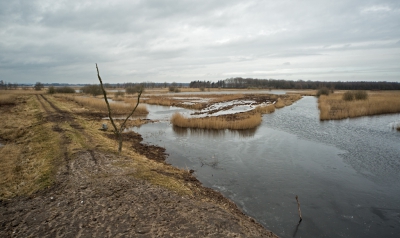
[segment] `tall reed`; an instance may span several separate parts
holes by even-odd
[[[183,116],[179,113],[175,113],[171,118],[171,123],[176,126],[181,127],[191,128],[214,129],[249,129],[257,127],[261,122],[261,113],[255,113],[245,118],[238,120],[230,120],[226,118],[222,117],[217,117],[195,118],[187,118]]]
[[[275,111],[275,106],[272,104],[264,106],[257,106],[254,110],[255,112],[263,114],[267,114],[271,113]]]
[[[393,113],[400,113],[400,92],[376,92],[372,93],[369,93],[367,100],[348,101],[344,100],[343,93],[335,93],[328,96],[323,95],[319,98],[318,102],[318,106],[320,111],[320,120],[340,119],[357,117],[364,116],[384,114]]]

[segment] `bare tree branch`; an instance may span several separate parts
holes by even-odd
[[[104,88],[102,80],[100,76],[98,67],[96,62],[96,66],[98,78],[100,82],[100,84],[104,97],[105,101],[107,105],[108,113],[110,120],[114,129],[114,134],[116,134],[119,146],[118,147],[118,152],[121,153],[122,149],[122,144],[123,142],[122,137],[122,133],[125,128],[125,125],[128,119],[132,116],[139,104],[141,95],[142,95],[143,89],[142,87],[138,93],[137,101],[136,105],[131,112],[126,118],[120,126],[120,128],[117,127],[112,117],[112,113],[111,108],[108,101],[106,92]]]

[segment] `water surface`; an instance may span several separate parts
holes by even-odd
[[[306,97],[293,105],[263,116],[263,122],[257,129],[244,131],[214,130],[199,130],[176,128],[169,124],[168,118],[176,111],[189,113],[189,110],[171,107],[147,106],[150,112],[147,118],[161,120],[160,123],[143,125],[135,130],[142,134],[146,142],[166,147],[169,157],[166,161],[177,167],[194,169],[196,177],[206,186],[216,189],[235,202],[246,213],[253,217],[267,228],[282,237],[396,237],[400,232],[400,134],[392,129],[391,125],[400,121],[400,114],[323,122],[319,122],[316,98]],[[304,221],[297,227],[298,217],[295,195],[299,196]]]

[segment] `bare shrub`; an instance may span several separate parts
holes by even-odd
[[[354,94],[352,92],[348,91],[344,93],[343,96],[343,100],[348,101],[353,101],[354,99]]]
[[[114,95],[116,98],[120,97],[124,97],[125,95],[125,93],[121,91],[118,91],[114,93]]]
[[[366,91],[364,90],[359,90],[355,92],[354,95],[355,99],[358,100],[364,100],[368,99],[368,95]]]
[[[320,88],[317,92],[317,97],[321,96],[322,95],[329,95],[330,91],[327,87],[324,87]]]
[[[125,91],[128,94],[132,94],[139,93],[142,89],[142,94],[144,91],[144,87],[141,85],[134,85],[136,86],[126,88]]]
[[[100,85],[87,85],[83,87],[82,86],[81,90],[83,93],[88,94],[95,96],[101,95],[102,93],[102,91]]]

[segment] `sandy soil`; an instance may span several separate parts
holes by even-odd
[[[166,188],[154,185],[145,180],[135,177],[136,169],[131,166],[114,166],[122,163],[132,161],[129,157],[104,152],[94,149],[76,151],[72,156],[64,154],[56,174],[56,181],[54,185],[44,190],[27,197],[21,197],[0,201],[0,237],[277,237],[252,219],[242,213],[235,204],[225,198],[221,194],[210,189],[202,187],[199,181],[188,172],[183,179],[195,189],[193,196],[183,196]],[[83,128],[74,119],[74,115],[60,109],[43,97],[37,97],[47,112],[46,119],[55,123],[53,130],[62,134],[63,130],[57,126],[57,121],[67,121],[76,128],[82,131],[82,136],[87,136]],[[133,146],[142,154],[146,155],[150,159],[163,163],[165,156],[163,148],[149,146],[141,144],[141,135],[130,133],[125,136],[125,146]],[[169,176],[178,176],[161,170],[156,172]],[[62,143],[69,144],[67,139]]]

